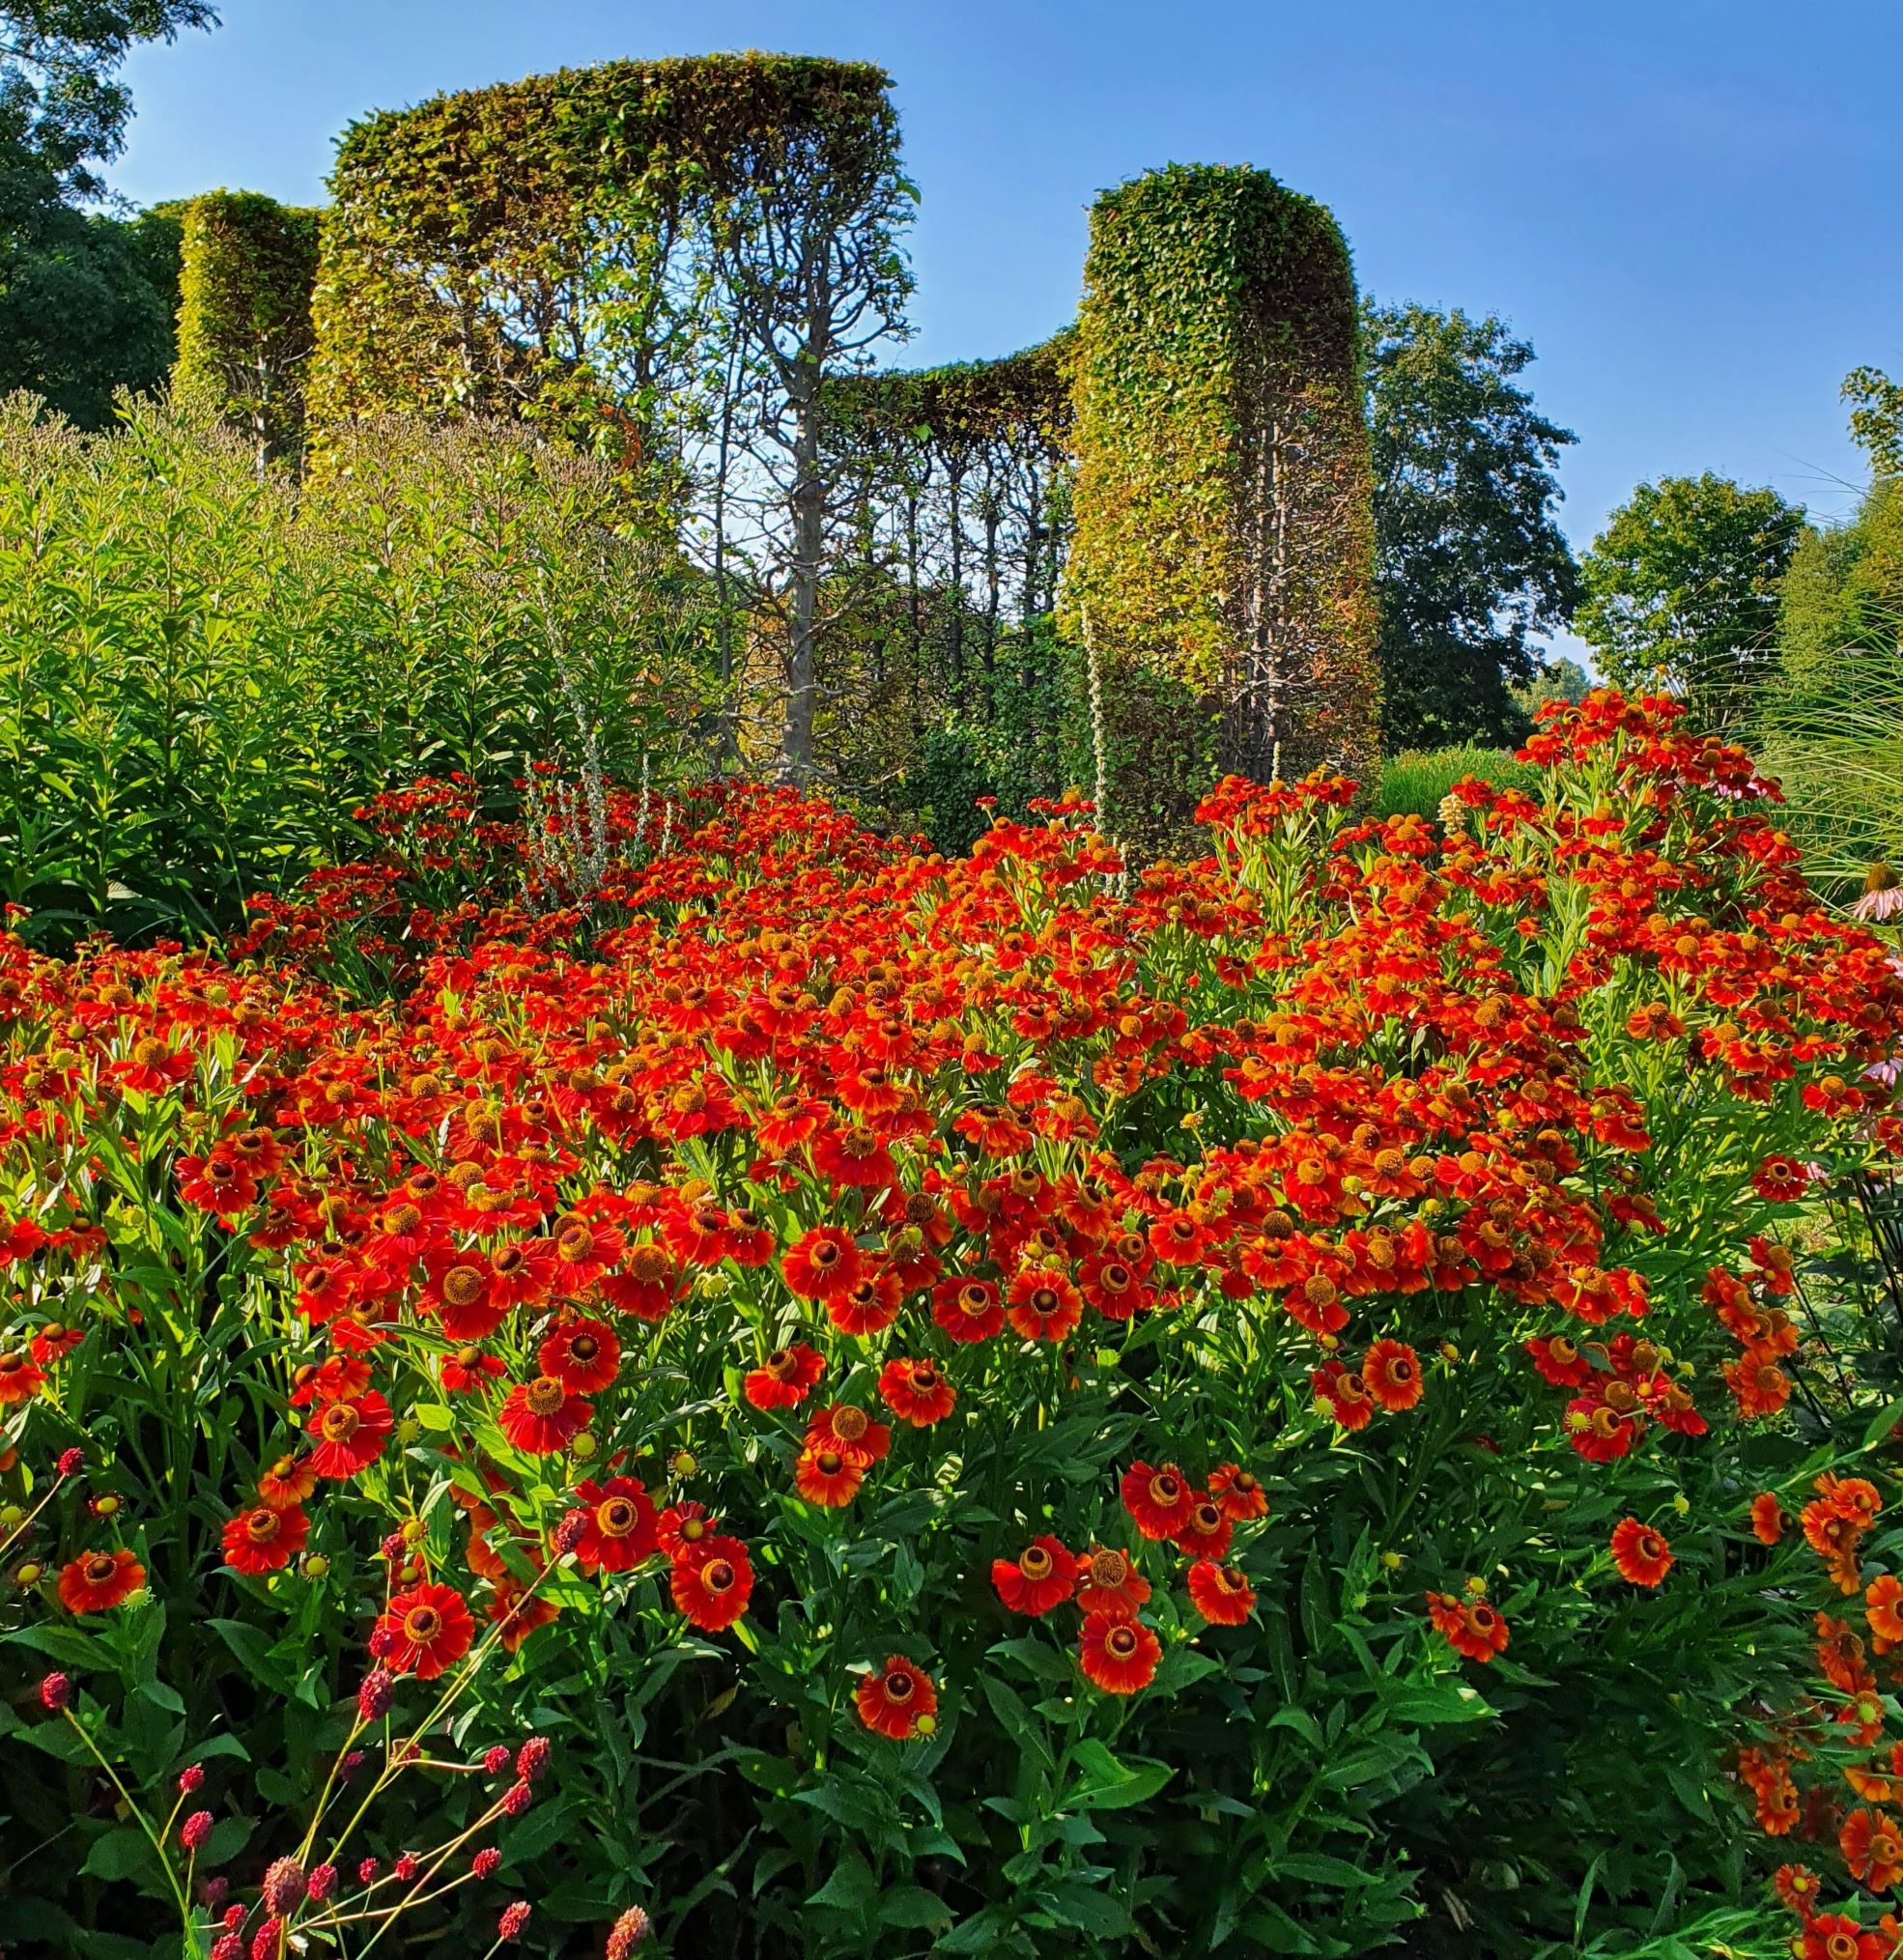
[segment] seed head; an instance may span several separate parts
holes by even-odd
[[[71,1706],[71,1685],[69,1677],[64,1672],[54,1671],[46,1674],[41,1683],[40,1693],[43,1706],[49,1712],[63,1712]]]
[[[367,1675],[360,1686],[357,1698],[360,1717],[366,1723],[380,1719],[387,1713],[393,1698],[395,1685],[394,1678],[387,1670],[378,1666]]]
[[[290,1913],[304,1895],[306,1877],[297,1860],[287,1856],[274,1861],[266,1872],[262,1891],[267,1908],[273,1915],[281,1917]]]
[[[551,1754],[551,1745],[546,1737],[531,1735],[522,1745],[517,1754],[515,1766],[518,1777],[526,1781],[536,1780],[547,1769]]]
[[[484,1769],[490,1775],[500,1775],[510,1765],[511,1753],[507,1747],[499,1744],[493,1747],[486,1751],[482,1760]]]
[[[609,1935],[606,1950],[608,1960],[627,1960],[647,1938],[651,1930],[649,1916],[637,1904],[628,1908],[617,1917]]]
[[[331,1895],[337,1886],[338,1874],[335,1864],[324,1863],[315,1868],[310,1874],[306,1886],[306,1895],[312,1903],[321,1903]]]
[[[501,1854],[495,1846],[482,1847],[475,1853],[470,1861],[470,1870],[477,1879],[484,1880],[492,1876],[501,1863]]]
[[[518,1900],[507,1906],[499,1917],[497,1931],[499,1941],[512,1943],[519,1939],[528,1920],[531,1909],[527,1900]]]
[[[180,1828],[180,1841],[187,1851],[195,1853],[203,1847],[211,1835],[213,1823],[213,1815],[209,1810],[201,1809],[190,1813]]]
[[[181,1771],[177,1779],[177,1788],[183,1796],[196,1793],[204,1784],[206,1775],[201,1764],[190,1764]]]
[[[501,1806],[505,1814],[512,1819],[521,1817],[531,1805],[533,1799],[533,1788],[528,1782],[520,1780],[513,1783],[506,1792],[502,1800]]]

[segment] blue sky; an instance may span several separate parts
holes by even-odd
[[[891,70],[922,208],[912,247],[919,283],[910,362],[999,354],[1040,338],[1073,313],[1093,194],[1165,160],[1253,162],[1331,206],[1347,232],[1365,291],[1504,315],[1540,352],[1531,379],[1543,408],[1581,437],[1563,468],[1566,527],[1581,546],[1639,478],[1715,469],[1840,516],[1860,473],[1835,392],[1847,369],[1870,361],[1903,375],[1902,13],[1895,0],[1815,0],[1802,8],[1752,0],[226,0],[220,30],[139,53],[128,67],[139,113],[115,186],[141,203],[220,185],[315,202],[338,133],[353,116],[440,92],[603,58],[755,47],[876,60]]]

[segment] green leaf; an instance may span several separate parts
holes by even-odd
[[[1109,1893],[1074,1882],[1061,1881],[1044,1888],[1037,1896],[1037,1904],[1044,1913],[1061,1923],[1102,1938],[1126,1938],[1135,1931],[1135,1925],[1126,1909]]]
[[[880,1899],[879,1917],[887,1925],[916,1929],[948,1930],[953,1922],[953,1916],[942,1897],[918,1885],[906,1883],[889,1888]]]
[[[157,1877],[157,1869],[152,1845],[141,1829],[128,1825],[111,1829],[93,1841],[81,1868],[82,1875],[98,1877],[108,1882],[121,1882],[137,1877]]]
[[[856,1853],[848,1853],[834,1869],[824,1885],[808,1897],[807,1904],[832,1907],[857,1917],[866,1913],[878,1896],[877,1884],[866,1861]]]

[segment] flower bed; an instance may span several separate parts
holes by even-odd
[[[616,861],[585,908],[509,905],[522,840],[468,829],[445,788],[389,806],[408,849],[269,905],[232,955],[91,946],[69,964],[0,947],[0,1262],[9,1283],[9,1650],[54,1662],[27,1825],[71,1805],[91,1875],[173,1900],[221,1957],[506,1912],[501,1938],[620,1914],[623,1951],[654,1923],[684,1949],[838,1952],[1348,1951],[1491,1926],[1493,1951],[1640,1904],[1655,1917],[1741,1883],[1749,1793],[1768,1830],[1842,1839],[1850,1875],[1881,1891],[1900,1874],[1876,1654],[1903,1635],[1874,1456],[1840,1438],[1853,1381],[1811,1389],[1794,1299],[1817,1190],[1903,1144],[1877,1064],[1897,1038],[1903,983],[1879,942],[1814,907],[1747,757],[1684,733],[1664,702],[1546,710],[1535,795],[1461,784],[1458,824],[1357,818],[1347,783],[1222,784],[1204,806],[1211,855],[1130,873],[1071,807],[994,828],[955,862],[866,835],[826,806],[750,787],[612,803]],[[1787,1868],[1820,1956],[1838,1931]],[[153,1829],[97,1800],[109,1765]],[[1816,1584],[1852,1603],[1813,1640]]]

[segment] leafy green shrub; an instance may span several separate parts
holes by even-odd
[[[332,475],[302,493],[257,469],[249,446],[148,404],[128,408],[118,434],[86,437],[15,396],[0,415],[0,899],[34,909],[33,935],[54,941],[101,924],[124,936],[237,923],[245,895],[362,847],[353,811],[372,794],[418,774],[466,774],[502,806],[531,760],[588,757],[630,780],[668,773],[698,739],[706,704],[692,591],[673,569],[615,535],[612,479],[595,465],[540,448],[526,435],[471,425],[435,434],[403,422],[365,426],[340,438]]]
[[[1518,760],[1514,751],[1464,745],[1434,751],[1405,751],[1383,761],[1374,800],[1375,809],[1382,817],[1409,813],[1433,818],[1457,781],[1472,776],[1501,788],[1534,789],[1540,781],[1540,771]]]

